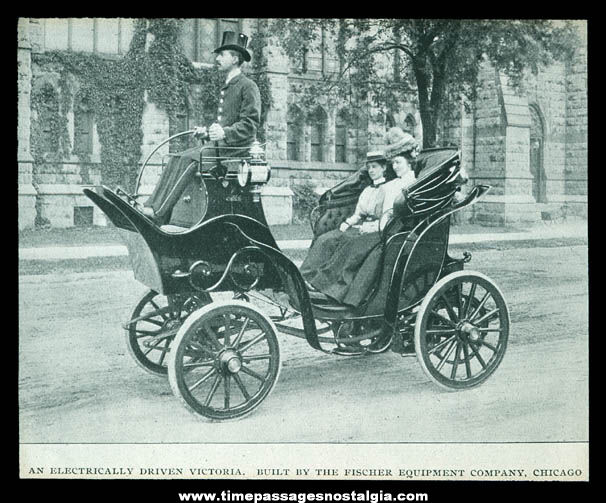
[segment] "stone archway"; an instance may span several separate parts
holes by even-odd
[[[417,126],[416,121],[414,117],[411,113],[408,113],[404,121],[404,125],[403,129],[406,133],[407,132],[413,136],[415,136],[416,126]]]
[[[532,177],[532,194],[536,201],[540,203],[547,202],[546,184],[547,180],[544,165],[544,152],[545,134],[544,123],[538,106],[534,105],[529,106],[531,122],[530,131],[529,166]]]

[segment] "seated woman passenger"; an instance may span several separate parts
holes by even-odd
[[[305,280],[315,288],[338,301],[356,306],[360,300],[351,287],[354,278],[369,251],[379,243],[378,220],[382,213],[383,205],[386,164],[384,156],[379,152],[372,152],[367,155],[367,167],[372,183],[361,192],[355,212],[341,224],[340,228],[321,235],[315,241],[300,269]]]
[[[356,212],[343,223],[339,229],[321,235],[314,243],[300,269],[305,280],[316,289],[342,303],[357,307],[365,301],[376,281],[381,263],[381,252],[379,226],[379,217],[387,213],[391,214],[395,199],[404,189],[416,180],[409,162],[414,158],[418,145],[412,136],[404,132],[399,128],[392,128],[387,135],[387,151],[392,159],[396,178],[383,184],[384,171],[382,176],[376,175],[374,165],[379,163],[384,170],[385,158],[380,158],[378,162],[373,162],[374,155],[368,154],[369,173],[374,184],[362,191]],[[364,223],[356,230],[361,214],[366,214]],[[373,204],[367,205],[369,199],[374,196]]]
[[[390,216],[393,210],[395,200],[401,195],[403,190],[413,184],[416,179],[412,164],[417,156],[419,149],[418,143],[413,136],[404,132],[400,127],[393,127],[388,131],[386,139],[385,157],[390,163],[396,178],[386,183],[384,189],[385,193],[384,206],[383,210],[384,212],[383,220],[386,216]]]

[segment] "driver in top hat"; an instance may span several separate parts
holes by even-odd
[[[251,55],[247,48],[248,36],[227,30],[223,35],[222,45],[215,50],[218,69],[226,74],[226,80],[220,91],[216,121],[208,128],[196,128],[198,135],[207,135],[217,148],[217,155],[221,157],[241,156],[243,151],[239,149],[226,149],[221,147],[241,147],[245,149],[251,145],[256,138],[256,134],[260,124],[261,108],[260,93],[256,83],[242,73],[240,65],[251,60]],[[180,197],[191,182],[197,167],[192,166],[192,161],[199,161],[200,146],[181,153],[180,157],[171,160],[164,170],[158,183],[142,209],[145,214],[159,222],[166,222],[176,205],[180,204]]]
[[[260,93],[256,83],[244,75],[241,70],[242,63],[251,61],[251,56],[247,48],[248,36],[230,31],[226,31],[223,35],[222,45],[214,51],[219,70],[226,74],[225,84],[221,87],[216,122],[209,127],[208,132],[210,140],[219,142],[217,146],[249,146],[255,140],[261,117],[261,102]]]

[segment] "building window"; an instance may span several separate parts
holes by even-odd
[[[89,102],[87,98],[76,99],[76,104],[74,108],[74,153],[78,155],[92,154],[93,140],[93,114]]]
[[[544,167],[544,130],[542,117],[537,107],[533,105],[529,107],[531,122],[530,132],[529,165],[532,178],[532,194],[536,201],[542,203],[547,202],[546,183],[547,179]]]
[[[59,110],[59,104],[57,94],[54,89],[50,84],[45,84],[36,94],[36,100],[39,104],[38,113],[38,121],[40,132],[39,146],[38,149],[41,153],[54,153],[58,151],[59,145],[59,140],[57,130],[57,125]]]
[[[297,161],[302,160],[303,119],[303,115],[300,109],[295,104],[288,107],[287,118],[287,160],[293,160]]]
[[[327,114],[321,107],[317,107],[309,116],[308,121],[310,128],[310,161],[324,161],[324,153],[325,137],[327,122]]]
[[[118,18],[49,18],[44,20],[44,50],[66,50],[107,54],[123,54],[128,51],[134,30],[134,19]]]
[[[322,123],[316,123],[311,125],[311,134],[310,138],[311,148],[310,161],[323,161],[323,143],[324,129]]]
[[[216,55],[212,52],[220,45],[224,31],[233,31],[239,34],[242,30],[242,20],[237,18],[198,18],[196,19],[187,19],[183,21],[180,39],[186,55],[192,61],[210,64],[214,63]]]
[[[346,110],[342,110],[337,115],[335,129],[335,162],[347,162],[348,136],[348,114]]]
[[[334,73],[339,72],[339,59],[335,52],[335,42],[330,40],[329,33],[322,27],[316,29],[316,37],[305,46],[301,48],[301,52],[299,57],[291,63],[293,68],[300,73],[309,73],[317,75],[321,74]]]

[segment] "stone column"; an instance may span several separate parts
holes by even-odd
[[[529,167],[530,117],[527,99],[517,96],[511,89],[503,75],[498,73],[487,64],[481,71],[481,77],[484,82],[475,104],[475,163],[472,175],[477,183],[485,183],[492,186],[491,192],[474,207],[474,220],[490,225],[504,225],[519,222],[528,222],[540,220],[539,209],[532,195],[532,179]]]
[[[579,31],[582,42],[567,68],[566,89],[567,95],[565,133],[565,185],[564,189],[566,201],[571,211],[579,215],[587,216],[588,159],[588,145],[587,141],[588,129],[587,78],[587,56],[586,22],[580,21]]]
[[[268,161],[285,161],[287,157],[287,121],[288,99],[288,83],[289,63],[288,58],[279,45],[278,40],[274,37],[268,37],[266,46],[264,50],[264,56],[267,63],[266,71],[271,86],[272,106],[268,113],[266,124],[266,153]],[[260,20],[260,24],[263,25],[264,20]],[[262,25],[261,29],[266,28]]]
[[[18,150],[17,154],[18,174],[18,229],[34,226],[36,214],[35,204],[36,200],[36,190],[32,184],[33,160],[30,150],[31,111],[30,104],[32,74],[31,69],[31,46],[29,38],[29,18],[20,18],[18,22],[18,51],[17,55],[18,65]]]

